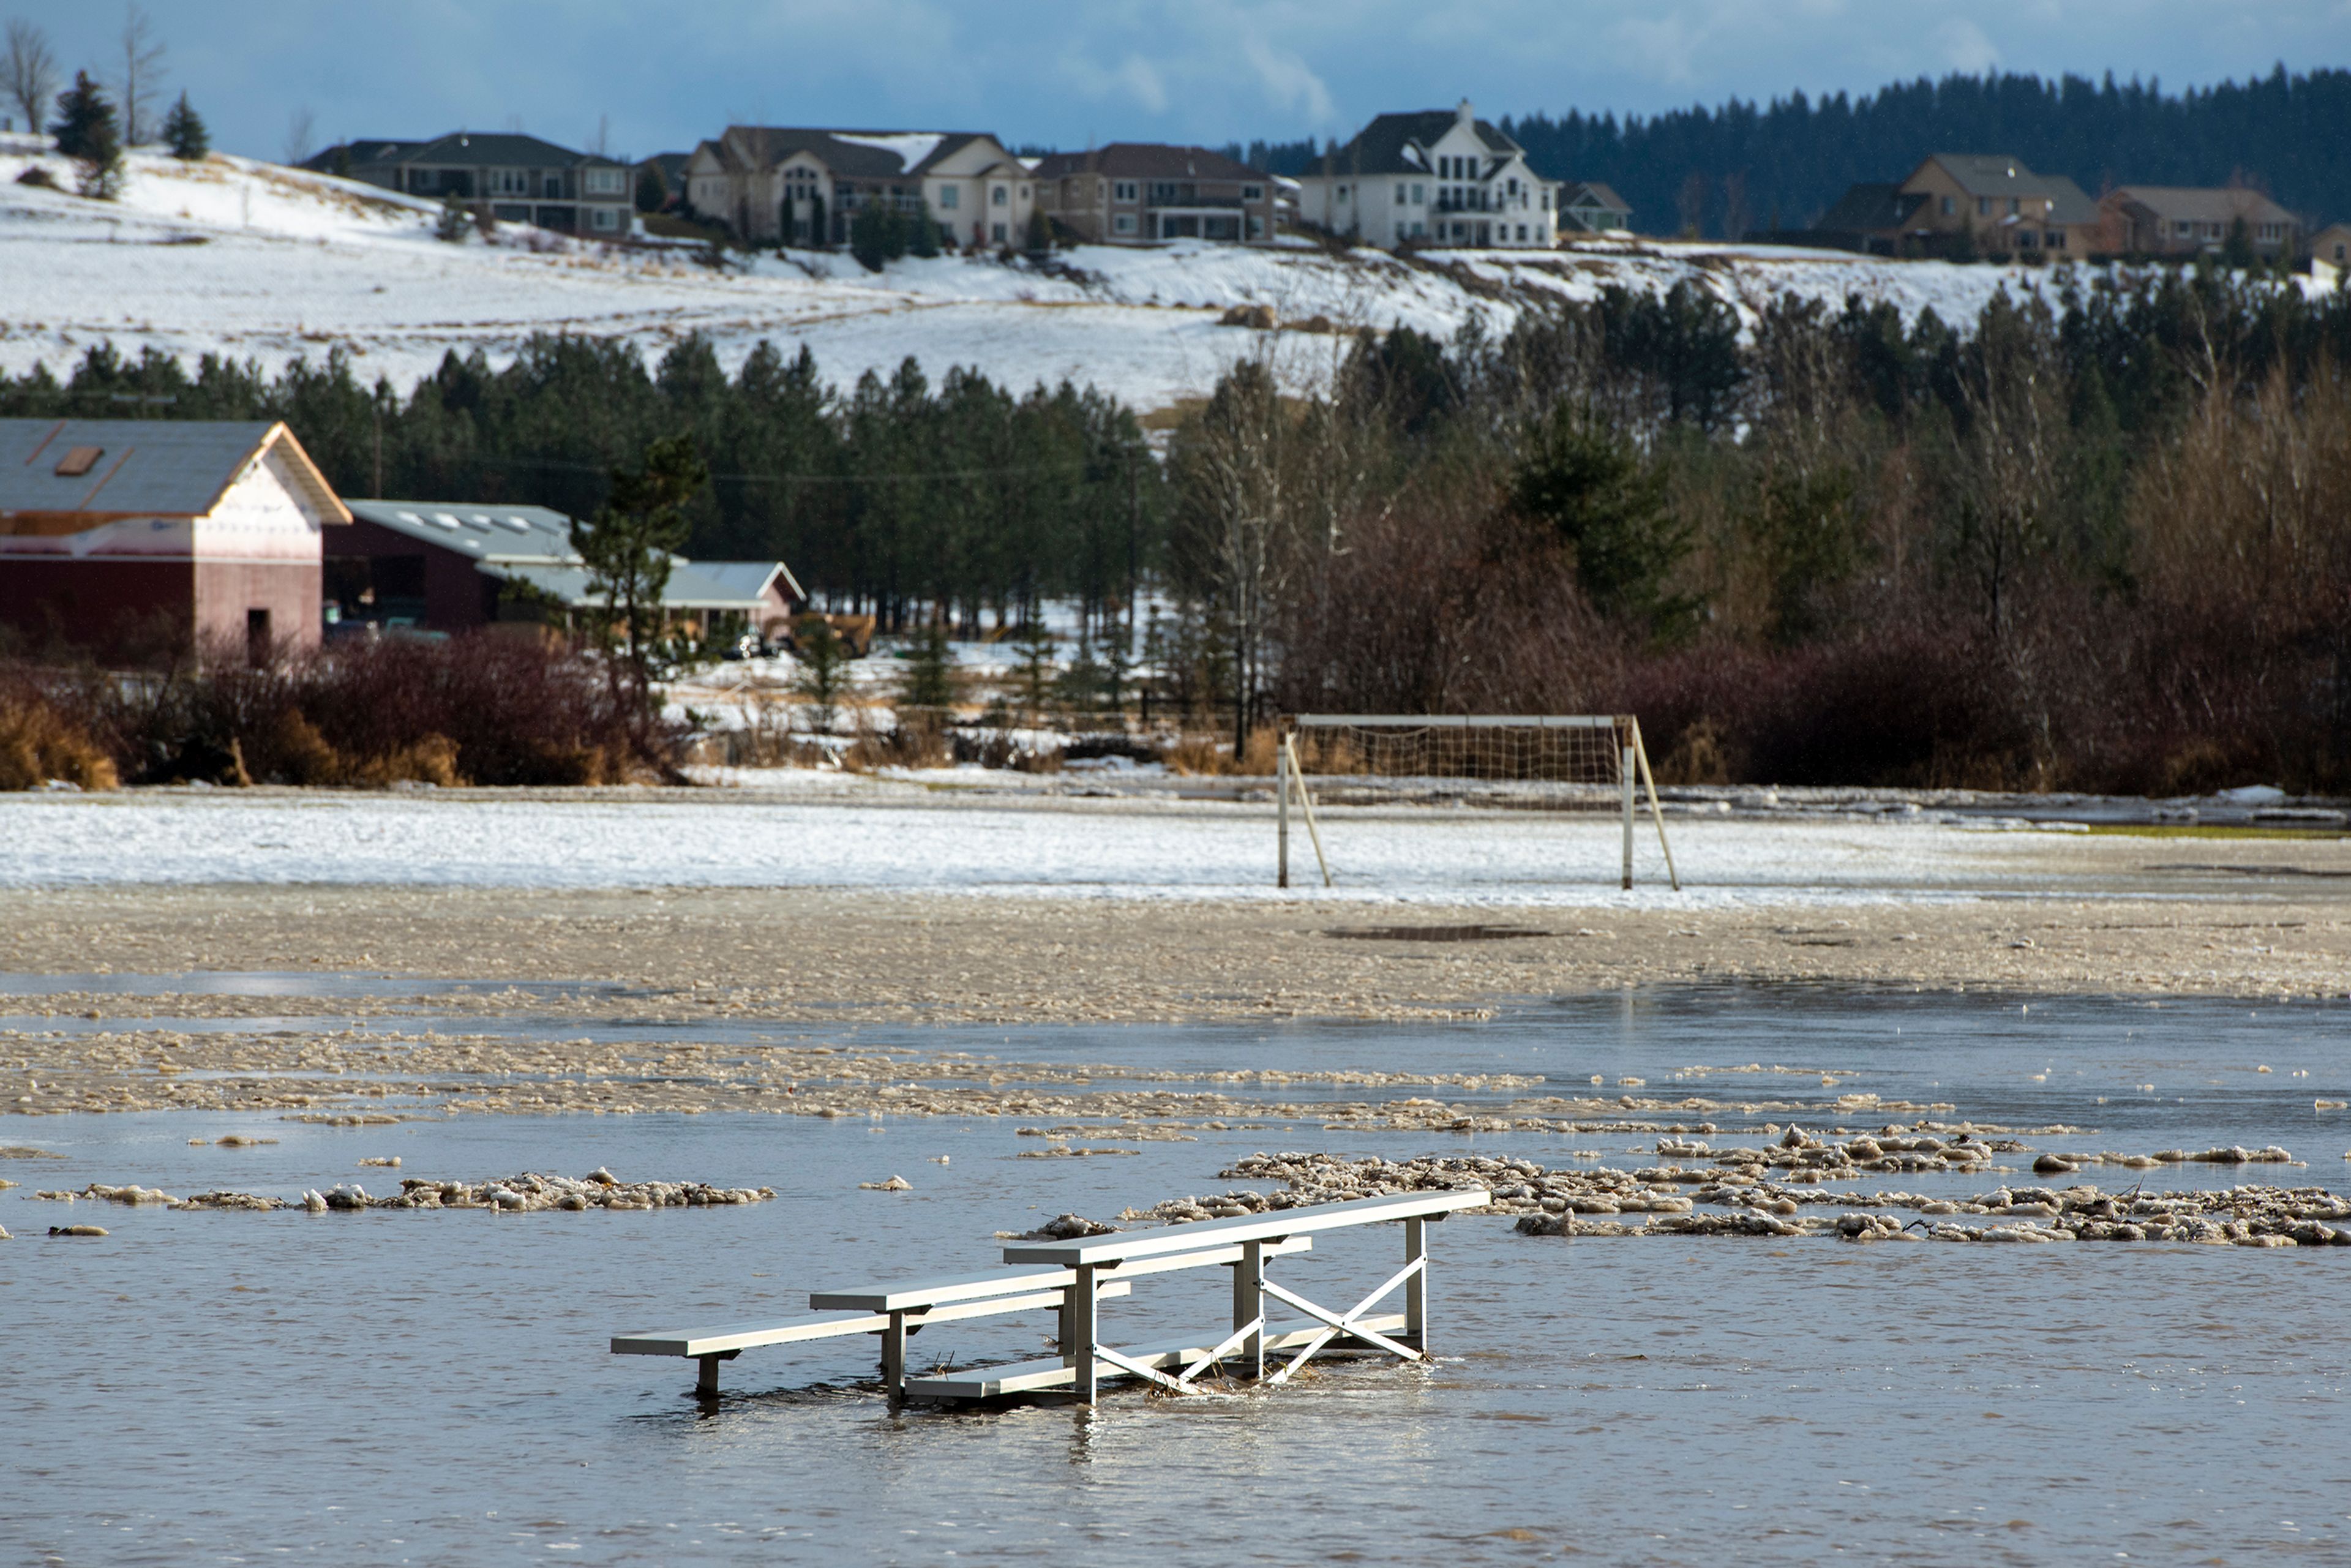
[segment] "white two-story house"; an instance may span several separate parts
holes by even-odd
[[[1466,99],[1455,110],[1377,115],[1357,136],[1300,177],[1300,216],[1310,225],[1386,248],[1414,243],[1435,246],[1551,247],[1558,238],[1560,183],[1536,176],[1516,141],[1475,116]]]
[[[856,213],[870,205],[888,205],[907,215],[928,212],[954,244],[984,246],[1022,243],[1035,199],[1034,174],[991,134],[968,132],[832,131],[823,129],[732,126],[718,138],[700,143],[684,171],[687,200],[699,214],[724,223],[739,239],[824,248],[844,245]]]

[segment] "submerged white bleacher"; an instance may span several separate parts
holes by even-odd
[[[716,1396],[719,1364],[747,1349],[871,1333],[882,1338],[882,1377],[893,1405],[910,1399],[946,1403],[1059,1392],[1092,1404],[1103,1379],[1133,1376],[1182,1394],[1207,1393],[1196,1381],[1211,1368],[1248,1379],[1264,1377],[1269,1356],[1293,1352],[1269,1380],[1280,1384],[1326,1350],[1384,1352],[1409,1361],[1425,1358],[1429,1341],[1426,1225],[1458,1210],[1486,1206],[1491,1195],[1474,1189],[1393,1195],[1152,1229],[1055,1241],[1022,1241],[1003,1248],[1004,1268],[977,1274],[815,1291],[810,1309],[849,1315],[617,1334],[610,1342],[613,1354],[680,1356],[698,1362],[697,1394]],[[1229,1333],[1123,1348],[1103,1343],[1099,1308],[1102,1301],[1132,1295],[1136,1281],[1207,1266],[1234,1270]],[[1347,1312],[1333,1311],[1266,1277],[1268,1260],[1311,1250],[1317,1235],[1384,1222],[1404,1225],[1404,1264]],[[1049,1308],[1059,1312],[1058,1357],[909,1377],[905,1366],[906,1338],[929,1324]],[[1275,1323],[1265,1315],[1269,1298],[1304,1314],[1303,1319]],[[1374,1314],[1370,1309],[1401,1289],[1403,1312]]]

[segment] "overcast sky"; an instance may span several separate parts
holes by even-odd
[[[406,137],[513,126],[577,147],[605,141],[613,154],[687,148],[728,122],[993,131],[1008,142],[1074,147],[1116,139],[1221,142],[1344,134],[1374,111],[1475,102],[1480,113],[1613,110],[1621,113],[1804,91],[1865,91],[1890,80],[1989,68],[2158,78],[2172,88],[2267,72],[2351,64],[2351,0],[694,0],[682,5],[617,0],[184,0],[147,6],[168,53],[168,91],[186,89],[225,150],[277,157],[298,109],[312,110],[317,145],[355,135]],[[118,72],[122,0],[0,0],[0,13],[45,26],[65,68]]]

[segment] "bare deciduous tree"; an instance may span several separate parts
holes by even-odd
[[[26,19],[12,18],[5,27],[5,56],[0,56],[0,72],[5,72],[5,93],[23,114],[26,131],[39,134],[59,79],[56,58],[42,30]]]
[[[153,107],[161,101],[166,48],[153,35],[152,22],[137,4],[128,5],[120,41],[120,55],[117,83],[125,145],[134,145],[154,140],[158,120]]]
[[[308,104],[296,106],[290,114],[287,128],[281,148],[283,164],[289,166],[300,164],[314,151],[316,114]]]

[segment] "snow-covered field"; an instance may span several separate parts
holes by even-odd
[[[0,799],[0,888],[176,883],[367,884],[518,887],[824,886],[893,891],[1184,900],[1270,897],[1605,907],[1678,907],[1901,901],[2045,890],[2044,855],[2081,838],[1914,823],[1680,819],[1670,825],[1686,892],[1668,892],[1656,839],[1645,824],[1638,842],[1635,892],[1615,887],[1620,830],[1611,819],[1480,811],[1327,809],[1322,829],[1339,886],[1276,893],[1271,807],[1201,801],[968,799],[913,785],[805,775],[807,789],[636,798],[296,794],[255,797],[201,791]],[[1313,855],[1301,830],[1292,840],[1293,879],[1313,883]]]
[[[967,364],[1008,383],[1090,382],[1147,411],[1203,394],[1236,357],[1266,351],[1293,386],[1324,374],[1345,340],[1317,332],[1263,333],[1217,325],[1228,306],[1263,303],[1287,322],[1319,317],[1342,327],[1404,324],[1448,337],[1474,315],[1502,329],[1533,299],[1593,298],[1609,284],[1658,290],[1689,280],[1748,309],[1788,291],[1840,301],[1849,294],[1969,321],[1998,288],[2039,287],[2045,273],[1747,246],[1597,243],[1569,252],[1437,252],[1415,265],[1369,250],[1337,258],[1301,246],[1269,250],[1181,242],[1163,248],[1076,247],[1043,269],[987,258],[907,258],[873,276],[843,254],[792,253],[713,271],[682,250],[605,248],[508,225],[492,241],[437,242],[434,204],[358,183],[224,155],[193,166],[148,151],[131,153],[121,199],[99,204],[71,194],[72,167],[23,135],[0,137],[0,369],[20,373],[39,361],[60,371],[100,340],[132,355],[150,346],[189,361],[207,351],[258,361],[268,370],[342,346],[362,377],[410,386],[453,348],[506,358],[534,332],[572,332],[625,340],[652,354],[691,331],[707,335],[730,370],[760,340],[812,349],[827,376],[841,385],[915,355],[933,374]],[[64,189],[17,183],[37,164]]]

